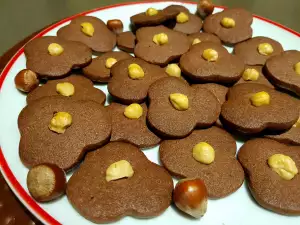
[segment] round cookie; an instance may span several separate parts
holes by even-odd
[[[163,141],[160,146],[159,153],[161,162],[168,171],[176,176],[188,178],[198,177],[204,181],[208,191],[208,196],[211,198],[222,198],[234,192],[243,184],[244,178],[244,170],[235,157],[236,151],[236,143],[233,137],[223,129],[216,127],[212,127],[204,130],[195,130],[187,137],[183,139]],[[213,147],[215,154],[215,158],[213,162],[209,164],[205,164],[198,161],[193,157],[193,147],[200,142],[206,142]]]
[[[214,34],[218,36],[224,43],[232,45],[246,40],[252,37],[253,32],[251,27],[252,21],[253,23],[253,18],[252,14],[244,9],[238,8],[233,9],[225,9],[224,11],[209,15],[204,21],[203,28],[205,32]],[[236,26],[227,28],[222,25],[221,22],[226,17],[234,20]]]
[[[158,165],[149,161],[145,155],[136,147],[128,143],[118,142],[112,142],[95,151],[88,153],[84,161],[70,179],[67,185],[67,196],[69,201],[76,210],[85,218],[95,223],[105,223],[117,221],[126,216],[131,216],[139,218],[148,218],[158,216],[164,212],[170,205],[172,200],[173,182],[171,177],[165,169]],[[132,167],[133,173],[132,177],[109,181],[106,181],[106,171],[110,165],[121,160],[126,160]]]
[[[258,36],[260,37],[255,37],[243,42],[236,45],[235,44],[234,50],[234,54],[244,61],[245,64],[250,65],[259,65],[263,66],[268,58],[273,57],[271,56],[277,55],[283,52],[283,48],[281,44],[278,42],[270,38],[266,37]],[[258,46],[261,44],[265,44],[263,43],[267,43],[271,45],[273,49],[273,53],[266,55],[260,54],[258,50]]]
[[[162,66],[166,66],[170,62],[179,59],[181,55],[188,51],[190,46],[189,40],[185,34],[167,28],[163,26],[158,26],[156,27],[146,27],[138,29],[136,33],[136,37],[138,42],[134,50],[136,57],[140,58],[150,63]],[[165,33],[168,37],[168,43],[161,45],[154,43],[153,40],[153,36],[161,33]]]
[[[272,57],[267,60],[265,67],[265,71],[266,75],[271,82],[277,87],[288,90],[300,96],[300,51],[290,50],[291,51],[286,51],[278,55]],[[297,66],[295,66],[298,65],[298,69]]]
[[[243,84],[239,84],[232,87],[227,94],[227,101],[222,105],[221,116],[223,125],[225,125],[229,128],[245,134],[256,134],[265,130],[272,131],[283,131],[289,129],[297,120],[299,116],[299,105],[297,104],[297,100],[286,94],[277,91],[263,84],[245,83]],[[270,98],[269,104],[267,104],[256,106],[252,104],[251,99],[254,95],[262,92],[266,92]]]
[[[108,141],[111,133],[111,122],[108,114],[102,105],[93,101],[70,101],[64,97],[58,96],[51,96],[42,98],[33,102],[25,107],[21,112],[18,119],[18,125],[21,136],[19,147],[19,155],[21,160],[25,166],[30,167],[42,163],[54,163],[66,171],[70,170],[82,160],[85,152],[96,149]],[[66,128],[65,133],[58,133],[50,130],[49,126],[57,112],[65,112],[70,114],[72,118],[72,122],[70,126]],[[56,123],[64,122],[57,118]]]
[[[71,100],[91,100],[103,105],[105,105],[104,104],[106,100],[106,95],[99,89],[93,87],[93,83],[91,81],[84,77],[80,75],[71,75],[71,76],[61,79],[55,80],[51,80],[47,81],[47,83],[43,85],[38,87],[29,93],[28,94],[26,100],[27,100],[27,104],[29,104],[43,97],[56,96],[61,95],[59,96],[64,96],[57,92],[57,84],[63,83],[68,82],[66,83],[71,83],[74,87],[74,93],[72,96],[64,97]]]
[[[207,42],[205,41],[213,42],[219,44],[221,44],[221,40],[215,35],[210,33],[201,32],[196,33],[195,33],[188,35],[189,41],[190,39],[190,43],[192,46],[195,39],[199,39],[200,42]]]
[[[92,58],[92,51],[84,44],[76,42],[65,40],[58,37],[50,36],[45,36],[34,39],[25,45],[24,51],[26,58],[26,67],[31,70],[37,73],[39,78],[51,79],[55,79],[63,77],[70,73],[72,69],[77,68],[83,67],[87,65],[91,62]],[[49,46],[55,44],[61,47],[61,52],[59,55],[58,52],[49,54]],[[54,50],[58,49],[56,46]],[[52,54],[58,54],[56,55],[50,55]]]
[[[119,49],[129,53],[133,53],[134,51],[136,39],[136,36],[130,31],[126,31],[128,32],[123,32],[117,35],[117,46]]]
[[[132,58],[124,60],[118,62],[112,67],[111,72],[112,77],[108,85],[108,90],[111,95],[123,104],[140,103],[144,102],[146,99],[149,86],[158,79],[168,76],[163,69],[158,66],[150,64],[140,59],[136,58]],[[137,79],[133,79],[129,76],[129,72],[128,68],[130,64],[135,64],[139,65],[142,69],[144,73],[144,77]]]
[[[147,126],[146,122],[147,108],[146,104],[141,105],[143,112],[142,116],[136,119],[127,118],[124,114],[125,108],[128,106],[115,103],[111,103],[107,108],[111,116],[112,120],[112,128],[111,141],[122,141],[130,143],[140,148],[148,148],[157,145],[162,140],[151,132]]]
[[[289,215],[300,215],[300,177],[298,173],[292,180],[285,180],[270,168],[267,162],[270,157],[275,154],[283,154],[291,157],[299,171],[300,168],[300,148],[295,146],[291,147],[277,142],[273,140],[258,138],[246,142],[241,148],[238,154],[238,159],[244,168],[249,178],[248,186],[254,199],[263,207],[280,214]]]
[[[244,69],[244,63],[237,57],[231,54],[220,44],[212,42],[202,42],[191,47],[191,49],[180,58],[180,65],[182,72],[194,82],[214,82],[219,83],[230,84],[235,82],[240,79],[241,76]],[[217,58],[214,62],[204,58],[204,53],[209,50],[213,50],[217,52]]]
[[[147,117],[149,124],[155,131],[159,135],[170,138],[179,138],[184,137],[191,133],[195,127],[202,128],[210,126],[217,120],[220,112],[220,104],[216,98],[211,92],[204,88],[198,87],[191,87],[184,81],[175,77],[168,77],[166,78],[162,78],[151,85],[148,92],[148,97],[150,102]],[[175,93],[185,95],[188,100],[188,108],[185,110],[179,110],[170,102],[170,95]]]
[[[72,20],[70,24],[65,26],[61,28],[57,31],[57,36],[64,39],[69,40],[81,42],[85,44],[89,47],[94,51],[99,52],[106,52],[110,51],[115,47],[116,43],[116,35],[108,29],[105,23],[100,19],[96,17],[90,16],[79,16]],[[94,31],[92,36],[86,35],[82,30],[82,23],[89,23],[94,27]]]
[[[83,69],[83,73],[86,77],[95,82],[106,83],[111,79],[111,69],[106,66],[107,59],[112,58],[117,60],[118,61],[131,58],[133,57],[129,54],[125,52],[119,51],[121,52],[108,52],[98,57],[93,59],[91,63]]]

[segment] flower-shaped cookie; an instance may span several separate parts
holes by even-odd
[[[206,82],[227,83],[231,84],[239,80],[241,76],[244,69],[244,63],[237,57],[231,54],[220,44],[212,42],[202,42],[192,46],[191,49],[180,58],[180,66],[184,74],[188,76],[192,80],[196,82]]]
[[[192,45],[199,44],[199,43],[207,41],[212,42],[219,44],[221,44],[221,40],[215,35],[210,33],[200,32],[202,33],[199,32],[195,33],[188,35],[189,41],[190,39],[190,44]]]
[[[220,104],[215,96],[211,92],[204,88],[198,87],[191,87],[184,81],[175,77],[169,77],[158,80],[149,87],[148,95],[150,102],[147,117],[150,126],[159,134],[163,136],[175,138],[185,137],[197,127],[200,128],[207,127],[213,124],[218,118],[220,111]]]
[[[111,132],[111,122],[108,114],[103,106],[93,101],[71,101],[61,96],[51,96],[42,98],[33,102],[25,107],[21,112],[18,119],[18,125],[21,136],[19,147],[19,155],[21,160],[25,166],[30,167],[42,163],[52,163],[56,164],[63,169],[68,171],[81,161],[86,151],[95,149],[106,143],[109,139]]]
[[[72,75],[65,78],[56,80],[51,80],[47,81],[47,83],[43,85],[38,87],[29,93],[28,94],[26,99],[28,104],[39,99],[43,97],[55,96],[59,95],[64,96],[68,99],[75,100],[92,100],[99,103],[103,105],[106,99],[106,95],[102,91],[98,89],[93,87],[93,83],[88,79],[80,75]],[[69,89],[71,85],[71,90]]]
[[[290,50],[291,51],[286,51],[280,54],[281,55],[274,56],[268,59],[265,66],[265,72],[267,77],[275,86],[291,91],[300,96],[300,51]]]
[[[263,130],[276,131],[283,131],[289,129],[297,120],[299,116],[299,111],[300,109],[297,100],[286,94],[277,91],[263,84],[246,83],[233,86],[229,91],[227,95],[227,101],[222,106],[221,116],[223,120],[222,123],[230,128],[245,134],[256,134],[262,132]]]
[[[290,180],[283,179],[281,176],[287,175],[295,171],[295,167],[300,171],[300,148],[295,146],[291,147],[277,142],[273,140],[260,138],[248,141],[242,146],[238,154],[238,159],[244,168],[249,178],[248,186],[254,199],[263,207],[274,212],[287,215],[300,215],[300,177],[299,173],[297,174]],[[281,175],[277,173],[276,164],[281,167]],[[288,171],[292,172],[285,172],[285,166],[289,166]],[[283,157],[285,161],[280,161]],[[280,157],[278,161],[278,156]]]
[[[149,161],[145,155],[136,147],[128,143],[120,142],[112,142],[95,151],[88,153],[84,161],[78,170],[73,174],[68,183],[67,188],[67,196],[69,201],[78,212],[87,219],[95,223],[106,223],[116,221],[125,216],[131,216],[141,218],[145,218],[157,216],[164,212],[168,208],[171,203],[172,198],[173,182],[171,177],[164,168]],[[119,179],[107,181],[108,175],[115,175],[112,173],[108,174],[108,168],[112,166],[125,166],[124,172],[128,171],[132,172],[126,178],[124,174],[122,179]]]
[[[40,78],[47,78],[51,79],[58,78],[65,76],[74,68],[83,67],[87,65],[91,62],[92,58],[92,51],[84,44],[77,42],[70,41],[62,39],[58,37],[50,36],[45,36],[33,40],[26,44],[24,51],[26,58],[26,67],[31,70],[37,73]]]
[[[136,112],[132,112],[130,108],[133,104],[129,106],[123,105],[116,103],[112,103],[107,107],[112,118],[112,128],[111,141],[122,141],[130,143],[135,145],[140,148],[146,148],[154,146],[158,144],[162,140],[151,132],[147,126],[146,122],[147,108],[146,104],[141,104],[142,114],[137,118],[129,118],[125,115],[127,110],[134,114]]]
[[[112,68],[111,71],[112,78],[108,84],[108,89],[109,93],[119,101],[125,104],[136,103],[140,103],[144,102],[147,97],[147,93],[150,85],[157,80],[164,77],[168,76],[163,69],[158,66],[150,64],[140,59],[136,58],[132,58],[117,62]],[[136,75],[141,77],[135,77]]]
[[[252,37],[252,30],[251,25],[253,21],[252,14],[244,9],[237,8],[235,9],[225,9],[224,11],[210,15],[205,20],[203,26],[204,31],[208,33],[212,33],[218,36],[224,43],[229,44],[235,44],[246,40]]]
[[[134,50],[136,57],[140,58],[150,63],[159,65],[164,66],[168,64],[168,63],[177,59],[183,54],[188,51],[189,47],[190,47],[190,43],[186,35],[180,32],[175,31],[167,28],[163,26],[158,26],[156,27],[148,27],[140,28],[136,33],[136,37],[138,42]],[[159,35],[160,34],[165,34],[167,37],[166,43],[162,44],[158,44],[153,41],[155,35]]]
[[[68,40],[76,41],[84,43],[94,51],[99,52],[106,52],[110,51],[115,47],[116,43],[116,35],[108,29],[105,23],[101,19],[91,16],[81,16],[72,20],[70,24],[63,27],[58,30],[57,36],[62,38]]]
[[[131,58],[133,57],[129,54],[121,51],[119,52],[108,52],[98,57],[93,59],[91,63],[83,69],[83,74],[88,78],[93,81],[98,82],[102,82],[107,83],[111,78],[111,67],[118,61],[125,59]]]
[[[208,192],[209,198],[222,198],[236,191],[242,184],[244,180],[244,170],[235,157],[236,151],[236,143],[233,137],[223,129],[216,127],[212,127],[207,129],[193,131],[188,137],[177,140],[166,140],[161,143],[159,152],[161,161],[166,169],[176,176],[187,178],[199,177],[201,179],[205,182]],[[211,152],[206,152],[206,156],[213,154],[213,156],[210,161],[203,161],[203,156],[201,152],[201,145],[211,146]],[[194,148],[199,144],[200,149],[198,150]]]

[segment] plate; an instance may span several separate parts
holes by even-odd
[[[38,204],[28,194],[26,183],[26,177],[28,169],[24,167],[19,158],[18,151],[18,147],[20,136],[18,129],[17,122],[18,115],[22,108],[26,105],[25,96],[18,91],[14,85],[14,77],[20,70],[25,68],[26,62],[24,52],[24,48],[22,46],[9,62],[3,71],[0,78],[0,88],[1,92],[0,99],[0,141],[1,145],[0,158],[0,162],[1,170],[10,187],[25,206],[39,219],[46,224],[56,225],[60,224],[75,225],[79,224],[84,225],[93,224],[78,214],[69,203],[66,196],[56,201],[45,204]],[[129,225],[146,224],[167,224],[171,222],[175,225],[178,224],[195,224],[201,222],[202,225],[214,224],[215,225],[256,225],[265,224],[280,225],[284,224],[295,225],[299,225],[300,217],[289,217],[276,214],[261,207],[254,201],[244,183],[240,189],[226,198],[217,200],[209,200],[207,214],[200,221],[192,219],[180,213],[172,206],[167,209],[162,215],[152,219],[138,219],[130,217],[125,217],[115,224]],[[104,21],[117,18],[122,20],[124,24],[125,30],[129,29],[130,16],[145,10],[150,7],[161,9],[175,2],[174,1],[156,2],[143,2],[128,3],[115,5],[96,9],[78,14],[65,19],[47,28],[35,36],[34,38],[46,35],[56,35],[57,30],[61,27],[67,25],[72,19],[81,15],[90,15],[98,17]],[[261,17],[255,16],[252,27],[254,31],[252,36],[265,36],[270,37],[280,42],[283,46],[285,50],[294,49],[300,50],[300,34],[292,30],[281,25]],[[143,151],[151,161],[158,163],[158,147]],[[176,2],[185,6],[192,12],[196,11],[196,3]],[[107,94],[107,90],[106,85],[95,85]],[[224,7],[216,7],[215,12],[222,11]],[[238,149],[243,143],[238,142]]]

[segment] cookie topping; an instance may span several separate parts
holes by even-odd
[[[262,55],[263,55],[267,56],[272,54],[274,50],[273,49],[272,45],[268,43],[262,43],[258,45],[258,52]]]
[[[180,111],[183,111],[188,109],[189,107],[189,100],[187,96],[183,94],[179,93],[172,93],[171,95],[170,93],[169,99],[170,97],[170,102],[171,102],[174,108]]]
[[[143,109],[139,104],[135,103],[134,103],[130,105],[125,108],[124,113],[125,116],[130,119],[139,119],[143,114]]]
[[[257,107],[265,105],[269,105],[270,103],[270,96],[267,92],[263,91],[256,93],[251,96],[250,100],[252,104],[253,105]]]
[[[300,62],[299,62],[295,64],[294,67],[295,72],[299,75],[300,75]]]
[[[93,27],[92,23],[86,22],[84,22],[80,24],[81,26],[81,31],[86,35],[90,37],[92,37],[94,33],[95,29],[94,31],[94,25]]]
[[[146,11],[146,15],[149,16],[154,16],[158,14],[158,11],[154,8],[148,8]]]
[[[109,166],[106,171],[106,181],[108,182],[113,180],[117,180],[123,178],[127,178],[132,177],[134,173],[133,169],[131,165],[128,161],[124,160],[120,160],[120,161],[114,163]]]
[[[60,95],[68,97],[74,95],[75,91],[75,88],[73,84],[69,82],[61,82],[56,85],[56,90]]]
[[[65,132],[66,128],[68,128],[72,123],[72,116],[67,112],[56,112],[50,122],[49,126],[48,126],[50,130],[55,132],[59,134],[61,134]]]
[[[153,42],[157,44],[158,45],[163,45],[168,43],[168,37],[166,33],[160,33],[153,36]]]
[[[194,45],[200,43],[202,41],[198,38],[195,38],[192,43],[192,45]]]
[[[62,54],[64,50],[62,46],[56,43],[51,43],[50,45],[49,43],[48,50],[48,51],[51,56],[58,56]]]
[[[129,65],[128,68],[128,73],[130,78],[133,79],[140,79],[144,77],[145,76],[144,69],[143,71],[142,67],[135,63],[133,63]]]
[[[231,28],[235,27],[235,20],[231,18],[228,17],[224,17],[221,21],[221,25],[225,28]]]
[[[176,20],[178,23],[185,23],[189,21],[189,17],[186,13],[182,12],[181,12],[177,15]]]
[[[215,157],[215,152],[213,147],[209,144],[205,142],[201,142],[197,144],[193,147],[193,158],[199,162],[205,164],[210,164],[214,161]]]
[[[252,68],[247,68],[244,72],[242,77],[244,77],[242,78],[246,81],[254,81],[258,80],[260,74],[259,73],[256,69]]]
[[[107,59],[105,63],[105,67],[108,69],[110,69],[117,61],[117,59],[113,58],[112,59],[111,57]]]
[[[166,68],[166,70],[165,70],[168,75],[171,76],[177,77],[181,77],[181,70],[179,66],[177,64],[173,63],[171,64],[169,64]]]
[[[295,124],[294,123],[293,127],[298,128],[300,127],[300,117],[299,117]]]
[[[298,170],[292,158],[286,155],[282,154],[275,154],[268,158],[268,164],[272,170],[278,174],[279,176],[285,180],[290,180],[294,178],[294,177],[298,172]]]
[[[204,59],[210,62],[214,62],[217,61],[218,57],[218,52],[216,50],[212,49],[208,48],[210,49],[206,49],[204,50],[202,55]]]

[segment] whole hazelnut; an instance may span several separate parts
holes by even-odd
[[[15,77],[15,85],[17,89],[23,92],[29,92],[36,88],[39,84],[39,81],[36,73],[28,69],[22,69]]]
[[[192,217],[199,218],[203,216],[206,213],[207,209],[207,191],[206,187],[204,183],[201,179],[196,178],[194,179],[184,179],[179,181],[176,185],[173,194],[173,200],[178,209],[192,216]]]
[[[214,10],[214,6],[211,0],[199,0],[197,8],[197,11],[199,15],[202,19],[204,19],[208,16],[212,14]]]
[[[112,19],[114,20],[109,20],[107,21],[107,25],[108,29],[115,33],[116,34],[122,33],[123,31],[123,24],[121,20],[117,19]]]

